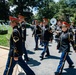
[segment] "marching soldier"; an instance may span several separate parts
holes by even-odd
[[[73,29],[74,27],[74,22],[71,22],[70,27],[70,29]]]
[[[45,30],[43,36],[44,48],[42,52],[40,57],[42,61],[44,57],[45,51],[46,53],[45,57],[46,56],[50,56],[48,45],[50,40],[52,41],[53,36],[52,31],[52,30],[53,29],[49,28],[48,23],[48,19],[44,18],[43,21],[43,25],[45,26]]]
[[[3,75],[12,75],[13,70],[16,64],[18,64],[22,67],[26,74],[27,75],[35,75],[35,74],[29,67],[22,58],[23,53],[22,48],[22,38],[19,30],[18,27],[19,23],[18,25],[19,21],[19,19],[13,17],[9,17],[10,21],[11,21],[10,24],[13,29],[10,39],[10,48],[8,56],[8,60],[7,61],[5,70]]]
[[[55,41],[58,42],[58,39],[62,30],[61,31],[62,22],[63,21],[59,20],[58,19],[57,24],[55,28],[55,33],[56,33],[55,37]]]
[[[24,12],[23,13],[19,13],[18,16],[18,17],[20,21],[19,20],[20,25],[20,29],[22,34],[21,37],[22,35],[22,49],[24,53],[24,60],[29,61],[28,55],[27,52],[25,45],[26,37],[26,24]]]
[[[40,43],[41,46],[43,46],[43,22],[40,22],[41,32]]]
[[[62,52],[59,64],[55,73],[55,75],[60,75],[62,72],[64,65],[66,59],[69,65],[69,69],[71,67],[75,67],[73,65],[73,62],[69,56],[69,54],[68,54],[70,51],[70,42],[72,44],[73,48],[75,51],[76,52],[74,45],[73,36],[74,35],[70,32],[68,32],[68,28],[71,26],[66,22],[62,22],[62,32],[60,36],[60,39],[57,46],[57,49],[59,49],[59,52]]]
[[[35,41],[35,46],[34,50],[37,50],[38,48],[38,41],[41,35],[41,28],[40,28],[38,20],[35,20],[35,24],[33,34],[31,35],[34,35]]]
[[[74,47],[75,45],[75,51],[76,49],[76,29],[75,32],[75,42]]]

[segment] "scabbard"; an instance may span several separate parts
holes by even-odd
[[[63,70],[66,58],[68,54],[68,53],[67,51],[64,57],[62,65],[60,69],[60,71],[58,75],[61,75]]]
[[[11,56],[10,61],[7,73],[5,74],[8,75],[9,74],[9,70],[11,66],[12,62],[12,58]]]

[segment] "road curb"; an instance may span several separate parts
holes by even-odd
[[[1,48],[7,50],[9,50],[9,47],[1,46],[0,47]]]

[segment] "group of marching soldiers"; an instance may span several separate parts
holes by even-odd
[[[52,27],[48,25],[48,19],[44,18],[43,17],[43,22],[42,22],[39,24],[38,20],[35,20],[35,25],[33,33],[35,40],[35,49],[33,50],[37,50],[38,48],[38,40],[40,37],[40,45],[44,46],[43,50],[40,57],[42,61],[44,59],[44,55],[47,56],[47,57],[50,56],[48,45],[50,40],[51,41],[51,43],[54,38],[57,43],[57,48],[59,51],[60,54],[61,52],[61,56],[59,64],[55,73],[55,75],[60,75],[62,72],[64,65],[66,59],[69,65],[69,68],[73,68],[74,67],[73,63],[74,64],[69,55],[70,49],[70,44],[71,44],[75,52],[76,52],[76,30],[72,30],[75,29],[76,29],[74,26],[73,28],[73,22],[72,24],[72,25],[71,25],[64,21],[58,20],[57,22],[57,26],[56,24],[54,28],[52,28]],[[45,54],[46,52],[46,55]]]
[[[59,50],[59,54],[61,51],[61,56],[59,64],[55,73],[55,75],[60,75],[62,72],[64,65],[66,59],[69,65],[69,69],[70,67],[74,67],[73,62],[69,56],[70,48],[70,43],[71,43],[74,50],[76,53],[76,30],[73,32],[72,28],[73,30],[72,25],[70,28],[70,25],[66,22],[59,20],[57,21],[57,25],[55,25],[54,31],[53,29],[49,24],[49,20],[47,18],[43,18],[43,21],[39,23],[39,21],[38,20],[34,20],[32,24],[32,25],[29,26],[33,29],[33,33],[32,36],[34,36],[35,42],[35,46],[34,50],[38,50],[39,49],[38,44],[39,46],[38,41],[39,43],[38,39],[39,41],[40,39],[40,45],[44,47],[43,48],[42,52],[40,56],[40,59],[43,60],[45,55],[46,57],[50,56],[49,48],[48,47],[49,41],[52,42],[54,38],[57,43],[57,49]],[[18,18],[17,18],[11,16],[9,17],[10,23],[10,24],[13,29],[10,39],[10,48],[8,56],[8,60],[7,61],[5,70],[3,75],[12,75],[13,69],[16,64],[18,64],[22,67],[26,74],[27,75],[35,75],[35,74],[30,68],[25,61],[25,60],[28,61],[29,61],[29,56],[28,58],[27,52],[25,47],[26,35],[26,23],[27,25],[25,18],[24,13],[19,13],[18,16]],[[22,57],[24,53],[24,60]],[[46,56],[45,54],[46,52]]]
[[[43,22],[42,22],[39,24],[38,20],[35,20],[35,26],[33,30],[33,34],[31,35],[34,35],[35,41],[35,46],[34,50],[38,50],[38,41],[40,38],[40,45],[44,47],[43,51],[42,52],[40,57],[42,61],[44,57],[44,55],[47,56],[50,56],[48,45],[50,40],[52,43],[53,37],[53,33],[51,28],[48,24],[48,19],[47,18],[43,18]],[[46,53],[46,55],[45,54]]]

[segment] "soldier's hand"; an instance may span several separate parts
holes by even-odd
[[[59,31],[56,31],[56,34],[59,34]]]
[[[14,60],[17,61],[18,61],[18,57],[14,57]]]
[[[58,31],[55,32],[58,33]]]

